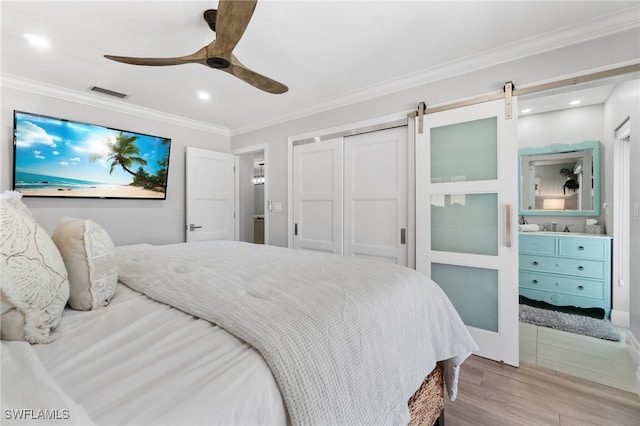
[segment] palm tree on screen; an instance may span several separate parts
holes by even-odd
[[[106,144],[110,152],[106,156],[107,161],[111,160],[110,169],[110,174],[112,174],[115,167],[119,165],[124,170],[135,177],[137,174],[130,169],[136,164],[144,166],[147,165],[147,161],[143,158],[139,157],[140,153],[140,149],[136,144],[137,136],[126,136],[122,131],[115,137],[115,141],[108,141]],[[91,154],[90,161],[92,162],[105,157],[105,155],[97,154]]]

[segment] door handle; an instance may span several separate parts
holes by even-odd
[[[401,228],[400,231],[400,244],[404,245],[405,243],[406,245],[406,228]]]
[[[192,232],[196,230],[194,229],[198,229],[202,228],[202,226],[198,226],[194,224],[189,224],[189,231]]]
[[[505,204],[505,246],[507,247],[511,247],[511,205],[509,204]]]
[[[294,236],[298,236],[298,223],[295,223],[294,226]]]

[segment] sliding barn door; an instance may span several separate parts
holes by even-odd
[[[479,346],[478,355],[517,366],[519,362],[518,276],[517,207],[518,197],[517,114],[506,121],[504,99],[423,116],[425,130],[420,134],[416,123],[416,264],[418,270],[429,276],[441,287],[451,300]],[[517,112],[516,101],[513,98],[513,110]]]

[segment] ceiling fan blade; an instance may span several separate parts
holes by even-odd
[[[232,57],[231,66],[221,70],[231,74],[253,86],[264,91],[274,94],[281,94],[288,91],[288,87],[285,85],[258,73],[248,68],[238,61],[238,60],[233,54]]]
[[[231,52],[239,41],[244,33],[254,12],[256,6],[257,0],[219,0],[215,25],[216,31],[216,39],[208,45],[210,55],[220,55]]]
[[[204,47],[192,54],[180,57],[162,58],[149,58],[131,57],[108,55],[104,55],[105,58],[115,61],[134,65],[155,66],[164,66],[177,65],[189,63],[201,63],[206,65],[207,53],[206,47]]]

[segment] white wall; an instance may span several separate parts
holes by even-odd
[[[634,219],[633,210],[634,204],[640,204],[640,156],[640,79],[619,85],[610,96],[605,105],[605,121],[604,134],[608,144],[613,145],[615,130],[623,121],[626,117],[630,117],[631,138],[630,155],[630,199],[631,217],[630,236],[630,264],[629,301],[630,324],[628,340],[634,341],[636,345],[640,342],[640,261],[640,221]],[[613,183],[611,178],[607,183],[608,192],[607,203],[613,204]],[[640,364],[640,347],[636,346],[634,355],[636,363]],[[613,167],[613,154],[608,159],[606,167]],[[637,377],[640,381],[640,366]],[[638,391],[640,394],[640,382]]]
[[[538,114],[520,116],[518,123],[518,144],[520,148],[542,147],[553,144],[570,144],[588,141],[601,141],[601,200],[605,200],[606,190],[606,180],[605,159],[613,156],[613,145],[604,140],[604,105],[593,105]],[[525,216],[528,222],[545,225],[549,230],[552,222],[556,222],[559,230],[563,230],[565,225],[569,225],[572,232],[584,232],[585,224],[585,217],[557,216]],[[604,224],[608,232],[613,230],[606,222],[606,213],[603,208],[601,215],[597,218],[600,224]]]
[[[66,216],[90,219],[100,224],[110,235],[116,245],[144,242],[159,244],[184,241],[185,211],[185,181],[184,154],[186,145],[226,152],[230,152],[230,137],[156,120],[141,117],[6,87],[2,87],[0,93],[2,101],[0,112],[0,192],[12,188],[13,137],[12,121],[14,109],[155,135],[172,138],[166,200],[122,200],[102,199],[24,198],[24,201],[47,232],[52,233],[60,219]]]

